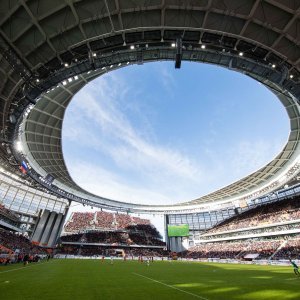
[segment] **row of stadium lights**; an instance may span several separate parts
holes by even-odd
[[[64,85],[65,85],[69,82],[72,82],[73,80],[73,78],[71,77],[67,80],[65,80],[61,83]],[[67,62],[66,62],[62,65],[67,68],[71,65]],[[91,53],[92,57],[97,57],[97,53],[93,52]],[[130,49],[133,50],[135,49],[135,45],[130,45]],[[201,45],[201,49],[205,49],[206,48],[205,45]],[[177,44],[173,43],[172,42],[171,47],[175,47],[176,45]],[[111,64],[109,68],[113,68],[115,66]],[[74,78],[76,81],[78,78],[77,74]],[[123,64],[121,63],[120,62],[117,66],[119,67]],[[102,67],[102,71],[103,70],[107,69],[107,67]],[[37,78],[36,81],[38,83],[40,82],[39,78]],[[127,62],[126,65],[129,65],[130,63],[131,62]],[[88,74],[92,71],[88,71],[87,74]],[[148,47],[148,44],[146,44],[146,47]],[[54,89],[53,87],[52,91]],[[47,92],[49,92],[48,90]]]
[[[245,56],[244,55],[244,52],[241,52],[241,51],[237,54],[241,57]],[[171,46],[173,48],[177,47],[176,46],[176,43],[172,43]],[[272,64],[271,66],[274,70],[276,68],[276,64]],[[201,49],[205,49],[206,47],[203,43],[201,46]],[[294,78],[294,76],[295,75],[291,74],[289,76],[290,79]]]
[[[244,56],[244,52],[241,51],[237,54],[241,57]],[[205,44],[201,44],[200,48],[202,49],[206,49],[206,45]],[[95,52],[93,52],[91,53],[92,57],[97,57],[97,53]],[[176,47],[176,43],[174,41],[172,44],[171,42],[171,47],[174,48]],[[68,62],[65,62],[64,65],[66,68],[70,66]],[[274,70],[276,68],[276,64],[272,63],[271,66]],[[135,49],[135,45],[130,45],[130,49],[133,50]],[[73,78],[71,76],[68,80],[68,82],[72,82],[73,80]],[[289,76],[290,79],[293,79],[295,75],[291,74]],[[67,80],[65,80],[61,83],[64,85],[68,84],[67,83]],[[74,78],[76,81],[78,78],[77,74]],[[102,71],[103,70],[107,69],[107,67],[102,67]],[[41,81],[38,79],[36,79],[36,82],[38,83]],[[110,68],[113,68],[114,65],[110,65]],[[119,63],[118,66],[119,67],[123,64]],[[148,48],[148,44],[146,44],[146,48]],[[127,62],[127,64],[128,66],[130,62]],[[89,70],[88,75],[90,72]],[[78,59],[74,60],[77,61],[77,60]],[[54,89],[53,87],[52,91]]]

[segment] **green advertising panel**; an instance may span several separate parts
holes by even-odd
[[[168,237],[178,237],[189,236],[189,225],[187,224],[183,224],[181,225],[168,225]]]

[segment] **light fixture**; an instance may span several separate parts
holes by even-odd
[[[71,78],[72,77],[68,78],[68,82],[72,82],[74,80]]]
[[[245,54],[243,52],[239,52],[239,56],[243,56]]]
[[[70,65],[68,63],[64,63],[64,66],[67,67]]]
[[[135,48],[134,44],[133,46],[132,44],[130,47],[131,50],[134,50]]]
[[[177,44],[173,43],[172,42],[171,47],[175,48],[173,47],[176,47],[176,45]]]
[[[65,80],[61,83],[64,85],[68,84],[67,83],[67,81]]]
[[[110,68],[114,67],[112,66],[114,65],[110,65]]]
[[[201,49],[205,49],[206,47],[206,46],[202,44],[201,47]]]
[[[41,81],[37,78],[36,81],[38,83]]]
[[[91,55],[94,57],[98,56],[97,55],[95,52]]]
[[[272,68],[276,68],[276,65],[274,64],[272,64]]]
[[[123,64],[119,63],[118,66],[121,66]]]
[[[23,149],[21,141],[17,141],[15,144],[15,147],[16,151],[21,152],[22,152]]]
[[[75,80],[79,80],[77,79],[79,78],[77,74],[74,78]]]
[[[127,64],[128,66],[130,62],[127,62]]]
[[[294,76],[292,73],[289,77],[292,79]]]

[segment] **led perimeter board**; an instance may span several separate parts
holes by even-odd
[[[189,225],[187,224],[183,224],[181,225],[168,225],[168,237],[182,237],[189,236]]]

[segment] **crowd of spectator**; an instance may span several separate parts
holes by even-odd
[[[81,241],[85,242],[86,240],[83,233],[77,233],[75,234],[66,235],[62,237],[61,236],[61,240],[65,242],[81,242]]]
[[[84,246],[74,245],[70,246],[68,245],[64,245],[57,250],[56,254],[71,255],[92,256],[96,256],[100,257],[105,256],[125,256],[130,259],[130,258],[142,256],[147,257],[159,257],[168,256],[168,252],[162,249],[140,248],[114,248],[102,246]]]
[[[207,231],[207,234],[212,234],[234,230],[244,228],[256,227],[261,226],[268,225],[276,223],[280,223],[289,221],[300,220],[300,201],[297,201],[297,199],[290,199],[282,201],[271,203],[259,206],[253,209],[247,211],[237,216],[231,218],[223,222],[211,229]]]
[[[85,231],[86,230],[120,230],[125,229],[130,226],[134,226],[139,225],[149,226],[150,222],[149,220],[131,216],[126,214],[114,213],[103,211],[98,211],[94,213],[88,212],[74,212],[71,217],[66,224],[63,231],[72,233]]]
[[[231,231],[218,234],[208,235],[210,234],[201,236],[201,239],[205,240],[209,240],[222,238],[235,237],[240,237],[246,235],[256,235],[270,233],[278,233],[278,234],[282,232],[291,230],[300,229],[300,222],[298,223],[288,224],[284,224],[273,226],[261,228],[252,228],[246,229],[242,231]]]
[[[95,229],[97,228],[108,229],[115,229],[114,216],[114,215],[115,214],[102,211],[99,211],[95,213],[96,215]]]
[[[150,225],[139,225],[137,230],[132,230],[136,227],[131,227],[131,230],[113,231],[94,231],[74,234],[61,236],[61,242],[88,243],[98,243],[112,245],[134,245],[157,246],[165,246],[165,243],[162,241],[157,229]]]
[[[17,252],[20,254],[30,253],[33,255],[37,254],[41,254],[48,253],[44,249],[39,247],[39,246],[32,244],[30,240],[26,237],[18,233],[16,233],[0,229],[0,246],[2,246],[8,249],[13,252]]]
[[[224,242],[204,243],[190,248],[184,255],[188,258],[209,258],[232,259],[236,258],[242,259],[248,254],[259,254],[258,259],[268,258],[274,253],[283,242],[283,240],[279,239],[271,240],[267,239],[265,240],[249,240],[233,242]]]
[[[127,227],[133,222],[131,217],[130,215],[122,214],[115,214],[117,228],[120,229],[125,229]]]
[[[84,212],[74,212],[71,217],[71,218],[65,226],[65,231],[79,231],[83,228],[91,228],[93,224],[94,217],[94,213]]]
[[[281,249],[274,255],[273,259],[289,259],[287,258],[296,259],[300,259],[300,238],[292,238],[294,239],[287,240],[287,241]]]
[[[149,224],[144,224],[130,225],[126,227],[127,230],[133,232],[142,232],[153,237],[158,238],[156,239],[160,239],[162,238],[160,234],[156,228],[150,224],[150,221]]]
[[[150,220],[146,219],[144,219],[137,217],[132,217],[132,222],[135,224],[146,225],[150,225]]]

